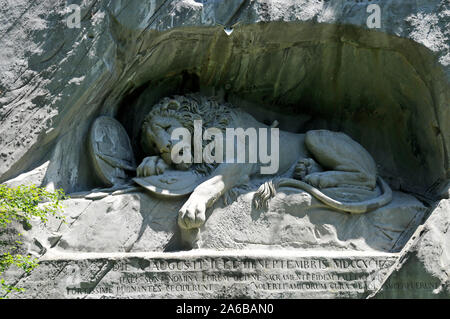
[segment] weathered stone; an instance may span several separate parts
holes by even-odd
[[[133,193],[123,195],[109,196],[97,201],[84,201],[89,203],[82,213],[70,225],[63,233],[55,250],[73,252],[100,252],[163,251],[171,239],[176,229],[176,218],[182,202],[152,198],[144,193]]]
[[[285,189],[274,198],[274,203],[268,212],[258,211],[251,207],[253,192],[242,195],[228,207],[219,202],[208,213],[209,217],[201,230],[202,248],[223,250],[228,249],[270,248],[311,250],[316,249],[397,252],[401,249],[424,217],[426,209],[423,205],[411,196],[396,192],[392,203],[373,212],[358,216],[334,212],[306,193],[293,189]],[[36,222],[29,231],[21,230],[27,243],[37,241],[48,250],[56,246],[52,251],[67,252],[128,252],[167,251],[169,245],[173,251],[182,248],[176,224],[178,212],[186,199],[170,200],[149,196],[142,190],[141,192],[107,197],[96,201],[81,199],[71,199],[64,202],[66,218],[65,222],[51,217],[45,227]]]
[[[450,224],[450,200],[441,200],[434,209],[432,214],[423,227],[417,231],[417,235],[404,252],[401,258],[387,281],[382,286],[376,297],[381,298],[443,298],[448,299],[450,296],[450,279],[448,270],[450,267],[450,234],[449,230]]]
[[[15,224],[7,237],[22,231],[26,250],[41,259],[41,265],[29,275],[11,268],[5,277],[28,289],[24,295],[10,294],[14,298],[115,298],[246,297],[271,298],[326,297],[445,297],[449,295],[448,201],[434,202],[440,198],[448,198],[450,138],[450,6],[447,0],[314,1],[244,0],[221,1],[177,0],[83,1],[81,28],[68,28],[66,0],[16,1],[0,8],[0,181],[12,186],[31,183],[53,189],[62,187],[79,198],[65,201],[67,224],[51,218],[45,227],[34,221],[31,230]],[[163,200],[131,187],[124,190],[104,189],[105,180],[95,178],[86,143],[90,128],[99,115],[114,117],[125,126],[138,161],[147,153],[140,145],[141,127],[146,114],[161,97],[199,91],[207,95],[216,95],[242,108],[263,123],[279,122],[280,129],[296,133],[319,129],[345,132],[363,146],[376,160],[378,172],[395,191],[392,203],[362,216],[349,216],[326,209],[307,194],[283,190],[273,198],[266,213],[251,208],[251,191],[245,191],[232,203],[214,205],[200,234],[199,247],[214,249],[171,253],[180,249],[181,238],[175,219],[185,200]],[[380,28],[369,31],[369,4],[381,7]],[[216,265],[207,269],[159,269],[163,264],[174,268],[198,261]],[[431,216],[406,245],[414,230],[431,212]],[[430,210],[417,199],[432,206]]]
[[[395,193],[392,203],[375,211],[361,215],[352,215],[333,211],[315,199],[307,193],[292,189],[286,188],[275,197],[268,211],[258,211],[251,207],[252,193],[246,194],[241,196],[229,206],[216,208],[210,215],[201,231],[202,247],[212,249],[245,249],[265,247],[310,250],[316,249],[373,251],[398,252],[408,240],[425,215],[426,209],[422,204],[413,197],[402,193]]]
[[[30,275],[22,277],[19,284],[27,289],[27,297],[32,298],[155,298],[325,298],[364,298],[371,292],[375,291],[396,259],[396,255],[379,253],[357,253],[345,254],[328,251],[318,253],[292,252],[272,252],[253,250],[246,250],[222,252],[206,250],[198,250],[191,252],[182,252],[167,254],[158,253],[98,254],[61,254],[43,259],[39,268]],[[10,298],[21,297],[14,293]]]
[[[318,127],[341,130],[357,138],[382,165],[381,172],[393,185],[415,191],[426,190],[438,180],[448,178],[448,158],[449,114],[448,69],[448,5],[445,0],[435,0],[428,2],[383,0],[378,3],[382,7],[381,32],[367,29],[367,2],[339,1],[273,1],[231,2],[226,6],[216,1],[201,2],[195,1],[132,1],[128,4],[103,1],[87,2],[82,6],[83,21],[80,29],[66,27],[65,1],[47,1],[39,3],[17,1],[1,11],[2,29],[1,90],[1,150],[12,153],[0,167],[0,181],[5,181],[50,159],[44,184],[53,183],[69,192],[96,187],[90,176],[87,153],[83,146],[88,129],[98,114],[115,115],[124,99],[143,85],[150,83],[155,100],[190,84],[210,90],[226,87],[230,98],[252,101],[256,104],[288,112],[305,113],[309,115],[295,118],[279,115],[280,128],[295,130],[308,121],[307,129]],[[215,22],[226,24],[242,21],[228,37]],[[142,114],[146,110],[124,109],[122,113]],[[266,111],[259,114],[263,119],[271,114]],[[440,57],[441,64],[435,64],[435,54]],[[429,48],[421,46],[408,39],[417,40]],[[160,82],[165,81],[166,87],[161,89]]]

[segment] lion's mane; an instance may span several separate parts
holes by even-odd
[[[158,115],[164,117],[171,117],[177,119],[184,127],[188,129],[192,137],[194,133],[194,120],[202,120],[203,131],[209,128],[214,127],[219,129],[223,132],[231,124],[232,118],[232,112],[233,106],[227,103],[220,103],[213,97],[205,97],[197,93],[182,95],[175,95],[171,97],[164,97],[155,105],[145,118],[142,127],[142,132],[145,132],[148,124],[153,116]],[[217,163],[212,164],[206,163],[200,163],[193,166],[194,170],[201,174],[209,174],[217,165]],[[204,148],[210,141],[202,140]]]

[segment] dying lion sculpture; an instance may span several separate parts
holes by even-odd
[[[280,145],[279,169],[276,175],[282,175],[295,165],[294,178],[282,178],[263,184],[254,196],[254,205],[258,208],[267,206],[268,202],[276,193],[277,189],[284,186],[297,188],[309,193],[323,203],[336,210],[351,213],[364,213],[385,205],[392,200],[392,190],[377,174],[375,162],[369,153],[359,144],[345,134],[326,130],[312,130],[303,135],[283,131],[279,132]],[[137,168],[137,177],[143,177],[163,174],[167,169],[187,170],[192,169],[200,174],[207,175],[207,179],[196,187],[178,213],[178,224],[183,229],[198,229],[204,224],[206,217],[205,212],[223,195],[233,187],[247,183],[253,175],[259,174],[261,164],[244,163],[194,164],[186,163],[174,164],[171,155],[173,145],[171,135],[174,129],[181,127],[187,128],[193,134],[193,120],[202,120],[203,128],[216,127],[223,131],[227,128],[270,128],[240,109],[197,94],[190,94],[182,96],[166,97],[153,107],[145,119],[142,128],[142,143],[149,152],[157,155],[146,157]],[[360,202],[341,202],[324,194],[321,189],[341,186],[374,190],[378,181],[382,194],[378,197]]]

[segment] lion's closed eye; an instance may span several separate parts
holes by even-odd
[[[171,129],[172,125],[170,124],[160,124],[159,127],[166,131],[169,131]]]

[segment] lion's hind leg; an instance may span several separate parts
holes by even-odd
[[[323,130],[307,131],[305,141],[306,147],[320,165],[325,168],[326,172],[314,173],[305,176],[305,181],[312,185],[320,188],[331,187],[337,187],[343,185],[351,185],[373,189],[376,185],[376,166],[372,157],[360,144],[353,140],[347,134]]]

